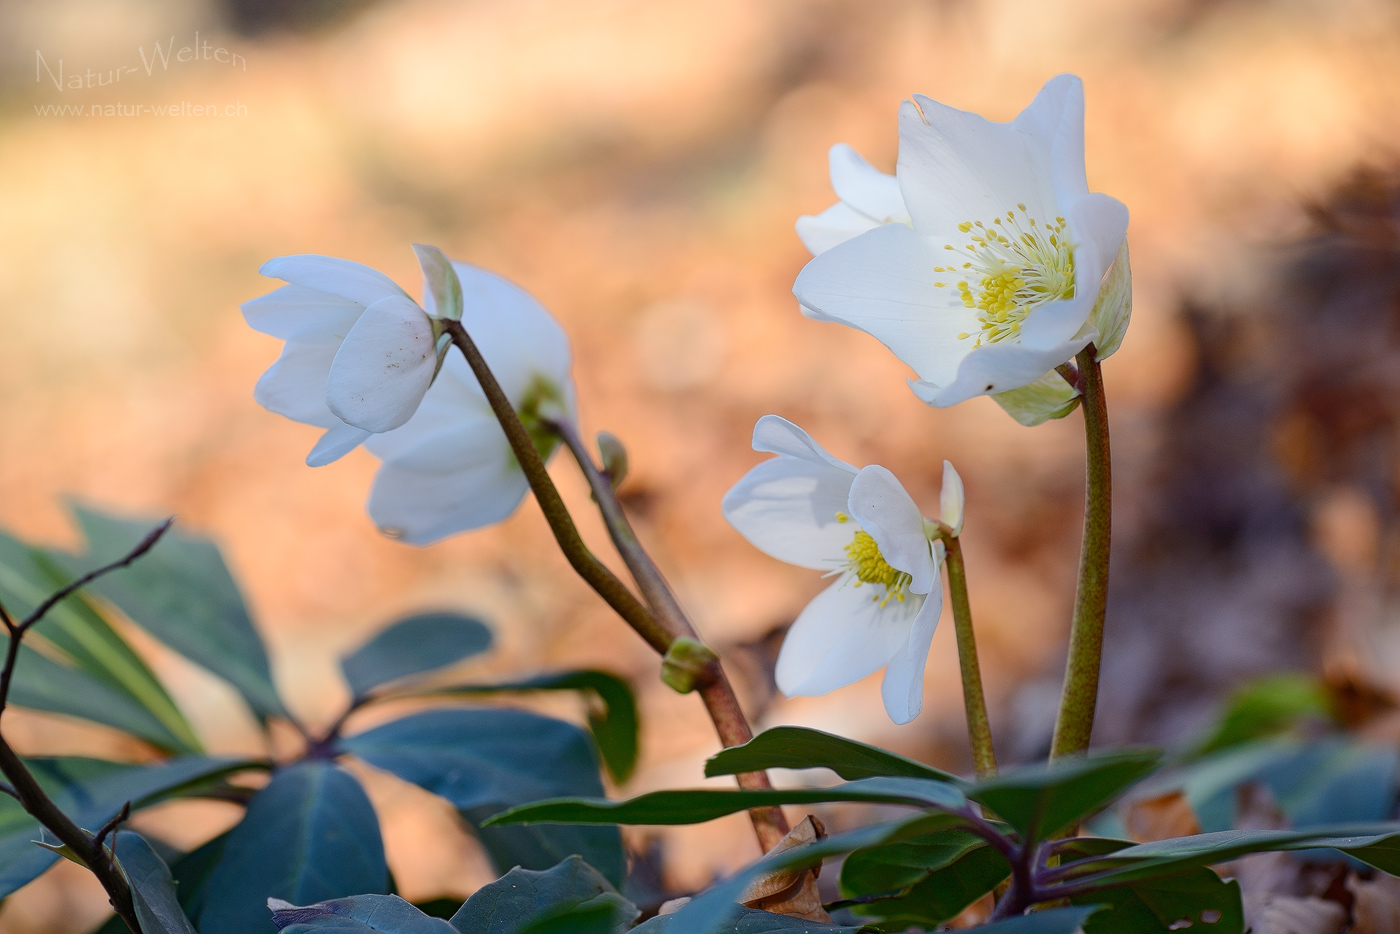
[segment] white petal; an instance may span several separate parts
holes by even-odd
[[[906,101],[900,111],[900,151],[897,171],[903,196],[914,225],[920,233],[958,248],[967,238],[956,230],[959,223],[982,220],[987,223],[1024,202],[1030,215],[1043,222],[1057,215],[1050,179],[1051,171],[1048,156],[1034,145],[1031,137],[1007,123],[993,123],[982,116],[952,108],[922,96],[915,96],[918,107]]]
[[[836,319],[830,317],[808,306],[804,305],[799,302],[799,311],[803,316],[815,321],[839,323]]]
[[[461,316],[462,296],[460,284],[451,262],[439,248],[421,244],[413,244],[423,274],[424,284],[423,293],[424,307],[430,316],[459,320]]]
[[[461,417],[449,423],[438,422],[436,430],[421,434],[414,442],[406,445],[392,456],[384,458],[385,463],[424,474],[449,474],[459,472],[463,464],[472,464],[481,461],[497,461],[510,462],[509,444],[503,431],[493,415],[471,411],[461,412]]]
[[[909,631],[906,643],[888,664],[882,683],[882,695],[887,713],[895,724],[903,724],[912,721],[922,710],[924,673],[932,639],[941,613],[942,603],[942,589],[940,585],[924,601]]]
[[[857,529],[853,522],[839,523],[836,515],[849,509],[847,501],[854,472],[810,460],[782,456],[764,462],[751,470],[723,497],[722,512],[733,527],[758,549],[784,562],[823,571],[835,570]]]
[[[829,167],[832,186],[840,200],[866,217],[881,223],[904,217],[907,213],[897,177],[876,170],[848,144],[834,144],[829,153]]]
[[[269,410],[297,421],[329,429],[341,423],[327,407],[325,400],[326,380],[337,349],[335,344],[287,341],[279,358],[260,378],[254,389],[254,399]]]
[[[848,501],[850,513],[876,542],[885,561],[895,569],[909,573],[912,579],[909,588],[915,594],[927,594],[937,582],[928,541],[923,532],[923,518],[917,506],[892,472],[880,465],[869,465],[861,470],[852,483]]]
[[[1035,309],[1024,321],[1020,337],[1021,344],[1036,347],[1050,347],[1068,340],[1083,326],[1094,306],[1103,277],[1124,239],[1128,223],[1128,211],[1121,202],[1102,194],[1090,194],[1068,205],[1064,211],[1075,246],[1075,295],[1073,299],[1048,303]]]
[[[285,285],[266,295],[243,304],[241,309],[247,323],[256,330],[281,339],[308,342],[337,343],[343,339],[363,311],[363,306],[329,293],[296,285]]]
[[[788,632],[781,650],[775,672],[778,687],[788,696],[817,696],[862,679],[885,665],[907,645],[910,628],[926,597],[912,594],[903,601],[892,601],[883,608],[874,598],[882,588],[854,585],[854,575],[845,574],[808,604]]]
[[[796,223],[796,232],[806,248],[815,256],[851,238],[880,225],[878,221],[865,216],[842,202],[838,202],[817,215],[800,216]]]
[[[1013,126],[1032,137],[1033,144],[1045,154],[1051,167],[1051,181],[1056,203],[1063,206],[1088,194],[1084,152],[1084,93],[1082,81],[1073,74],[1060,74],[1046,83],[1033,101],[1013,122]]]
[[[857,472],[857,468],[831,455],[806,432],[798,426],[788,420],[776,415],[764,415],[756,422],[752,438],[752,447],[755,451],[773,453],[797,458],[816,464],[823,464],[838,468],[853,475]]]
[[[455,533],[483,527],[502,521],[513,513],[528,491],[528,483],[505,446],[503,433],[500,447],[477,447],[469,451],[473,459],[461,463],[456,470],[446,472],[417,470],[391,462],[383,465],[375,479],[368,506],[371,518],[386,533],[412,544],[429,544]]]
[[[1098,335],[1090,327],[1072,340],[1046,350],[1005,342],[983,346],[974,350],[962,361],[954,381],[944,387],[927,380],[909,380],[910,388],[926,404],[937,407],[947,407],[977,396],[1017,388],[1033,382],[1055,367],[1071,359]]]
[[[307,457],[306,462],[308,466],[315,467],[324,466],[337,460],[356,448],[373,433],[339,422],[322,435]]]
[[[465,263],[453,262],[463,290],[464,307],[462,323],[480,350],[507,396],[517,405],[535,378],[542,377],[566,397],[571,415],[573,394],[570,375],[571,355],[568,339],[560,325],[532,295],[502,277]]]
[[[369,306],[346,337],[335,356],[325,389],[327,406],[341,420],[372,432],[388,431],[405,423],[416,411],[433,378],[437,360],[432,322],[417,304],[404,296],[389,296]]]
[[[951,462],[945,459],[940,496],[940,520],[951,529],[955,537],[961,533],[965,515],[965,495],[963,481]]]
[[[405,294],[401,288],[385,275],[365,265],[348,260],[312,254],[303,254],[275,258],[263,264],[259,271],[264,276],[282,279],[290,283],[336,295],[366,307],[385,297]]]
[[[494,427],[497,423],[490,408],[466,362],[460,353],[450,352],[414,416],[402,426],[384,433],[376,434],[365,443],[367,449],[383,460],[393,460],[421,444],[425,439],[451,428],[483,420]]]
[[[933,248],[930,242],[903,224],[891,224],[873,229],[814,258],[800,273],[793,287],[799,301],[823,314],[873,335],[927,381],[950,383],[971,342],[957,339],[958,334],[979,331],[975,310],[963,307],[950,275],[934,273],[933,267],[943,265],[945,251]],[[936,281],[948,283],[946,288],[937,288]]]

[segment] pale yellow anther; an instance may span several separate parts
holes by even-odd
[[[908,573],[895,569],[884,559],[876,542],[867,532],[861,530],[856,532],[851,542],[845,547],[846,559],[843,568],[855,576],[854,586],[859,587],[863,584],[880,585],[884,586],[884,593],[875,595],[872,599],[883,608],[892,600],[904,602],[912,578]]]

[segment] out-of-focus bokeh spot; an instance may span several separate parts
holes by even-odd
[[[697,702],[659,685],[656,658],[568,572],[532,503],[502,527],[417,550],[378,536],[362,508],[376,464],[363,451],[317,471],[301,463],[317,433],[257,408],[250,391],[278,344],[244,326],[237,305],[274,287],[255,271],[270,256],[311,251],[361,260],[418,290],[412,241],[506,274],[537,294],[572,335],[585,433],[608,428],[628,443],[633,471],[623,491],[641,534],[707,636],[720,647],[758,721],[813,724],[959,769],[968,763],[950,625],[935,637],[922,718],[897,729],[881,713],[877,677],[825,698],[785,701],[770,682],[780,632],[823,581],[755,553],[719,516],[720,496],[758,457],[747,446],[754,419],[772,411],[799,422],[844,460],[888,465],[931,513],[944,456],[958,465],[968,489],[967,559],[995,725],[1005,758],[1036,756],[1050,731],[1076,563],[1083,462],[1078,416],[1027,431],[986,400],[930,411],[907,391],[901,364],[864,334],[802,318],[788,289],[806,257],[791,224],[831,203],[825,151],[842,140],[892,170],[898,102],[916,92],[1005,121],[1062,70],[1086,80],[1089,183],[1131,207],[1135,317],[1122,351],[1106,365],[1114,432],[1120,541],[1101,737],[1167,740],[1190,731],[1234,680],[1275,665],[1315,664],[1336,595],[1334,572],[1394,566],[1391,505],[1378,508],[1375,477],[1400,477],[1389,452],[1363,477],[1329,460],[1335,427],[1352,402],[1301,389],[1286,406],[1267,385],[1318,344],[1276,340],[1304,311],[1270,314],[1282,247],[1316,227],[1306,208],[1366,163],[1386,164],[1400,143],[1400,11],[1385,0],[894,0],[885,3],[732,0],[310,3],[12,0],[0,9],[0,525],[42,541],[73,543],[64,496],[149,515],[170,513],[221,541],[273,648],[279,681],[299,713],[321,724],[345,701],[334,658],[396,613],[428,606],[465,607],[495,621],[501,649],[481,665],[500,672],[595,664],[634,678],[646,712],[642,765],[627,792],[696,784],[715,740]],[[410,898],[467,894],[488,872],[469,839],[440,832],[446,813],[387,779],[373,782],[400,888]],[[660,839],[660,883],[686,891],[756,855],[743,818],[631,837],[639,853]],[[6,903],[3,931],[78,931],[100,914],[100,896],[78,873],[59,871]],[[151,645],[166,678],[215,748],[249,748],[256,736],[226,689]],[[11,726],[26,750],[89,750],[93,737],[50,718],[26,717]],[[554,471],[586,534],[607,553],[585,489],[561,458]],[[1371,620],[1383,604],[1371,574],[1346,592],[1347,620]],[[1192,591],[1203,619],[1232,593],[1240,608],[1225,628],[1183,624]],[[1249,501],[1284,524],[1214,519],[1213,504]],[[1248,531],[1198,550],[1220,524]],[[1328,289],[1289,293],[1302,310]],[[1266,461],[1272,487],[1251,501]]]

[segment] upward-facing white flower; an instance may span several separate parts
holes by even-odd
[[[319,466],[335,461],[374,434],[401,426],[414,414],[432,380],[438,361],[437,332],[428,314],[387,276],[357,262],[317,255],[300,255],[276,258],[262,265],[260,273],[289,283],[266,295],[241,306],[250,327],[286,341],[282,354],[257,383],[253,395],[260,404],[291,419],[328,429],[307,457],[308,465]]]
[[[365,448],[383,460],[370,496],[369,514],[383,532],[414,544],[428,544],[449,535],[503,521],[518,507],[530,487],[475,377],[460,352],[449,348],[439,373],[413,417],[401,427],[369,438]],[[568,339],[556,320],[527,292],[500,276],[464,263],[451,263],[461,290],[461,320],[547,461],[559,442],[544,422],[575,418],[575,391],[570,374],[571,354]],[[439,303],[431,286],[424,292],[428,314],[436,314]]]
[[[1088,192],[1084,163],[1082,84],[1076,76],[1062,75],[1049,81],[1031,104],[1011,123],[995,123],[920,96],[901,105],[898,184],[912,224],[885,223],[821,252],[800,273],[793,290],[804,307],[874,335],[919,374],[910,386],[929,405],[948,406],[975,396],[1023,387],[1069,359],[1099,335],[1088,321],[1104,276],[1125,238],[1128,210],[1112,197]]]
[[[826,572],[837,579],[803,610],[786,636],[775,671],[778,685],[789,697],[822,695],[885,668],[881,695],[893,722],[908,723],[921,711],[924,667],[943,601],[939,570],[943,556],[943,542],[930,540],[931,528],[893,473],[877,464],[858,469],[830,455],[798,426],[771,414],[758,420],[753,435],[753,449],[779,455],[755,467],[728,492],[721,507],[728,521],[755,546],[779,560]],[[945,473],[944,524],[962,524],[961,482],[948,464]]]

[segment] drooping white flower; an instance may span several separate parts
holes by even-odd
[[[832,187],[839,201],[818,215],[804,215],[795,223],[798,236],[810,252],[816,255],[860,234],[886,223],[896,222],[909,224],[910,220],[897,178],[875,169],[850,146],[844,143],[834,145],[829,152],[829,168]]]
[[[406,423],[416,411],[433,378],[438,362],[438,332],[428,314],[388,277],[357,262],[317,255],[277,257],[261,266],[260,273],[289,283],[241,307],[246,320],[252,328],[287,341],[279,359],[263,374],[254,391],[255,399],[267,408],[292,419],[327,429],[306,459],[310,466],[320,466],[337,460],[377,432],[387,431]]]
[[[1089,193],[1084,165],[1082,84],[1076,76],[1062,75],[1049,81],[1029,106],[1011,123],[996,123],[919,96],[901,106],[898,185],[912,223],[884,223],[819,253],[801,272],[793,289],[800,302],[818,315],[856,327],[879,339],[919,375],[910,386],[928,405],[943,406],[1028,385],[1066,361],[1099,335],[1089,320],[1103,277],[1123,243],[1128,221],[1127,208],[1107,195]]]
[[[771,414],[758,420],[753,434],[753,449],[779,455],[755,467],[726,494],[722,508],[727,520],[758,549],[788,563],[823,571],[836,579],[803,610],[787,634],[776,667],[777,684],[789,697],[822,695],[885,668],[881,695],[893,722],[908,723],[921,711],[924,667],[942,604],[941,567],[943,543],[931,540],[932,528],[894,475],[879,464],[859,469],[830,455],[798,426]],[[949,464],[945,466],[944,524],[961,526],[962,509],[961,482]]]
[[[528,483],[473,373],[460,352],[450,348],[439,372],[413,417],[399,428],[371,437],[364,446],[383,461],[367,504],[372,520],[387,534],[413,544],[428,544],[452,534],[497,523],[513,513],[528,491]],[[575,418],[575,392],[570,374],[571,354],[568,339],[556,320],[527,292],[500,276],[461,262],[450,265],[460,286],[461,319],[546,461],[557,447],[557,439],[543,421]],[[429,315],[438,313],[444,298],[430,283],[424,294]]]

